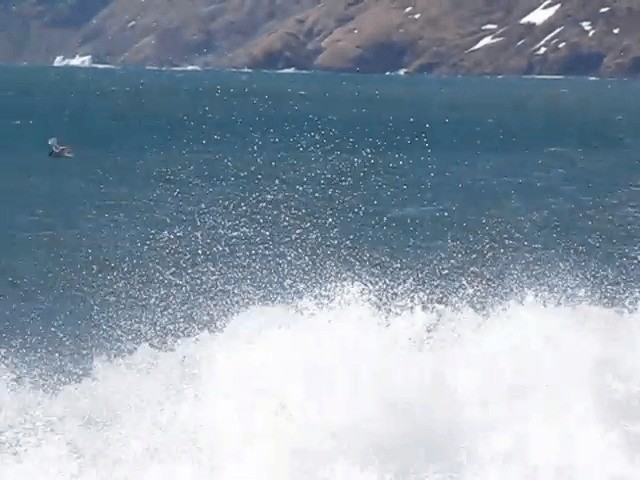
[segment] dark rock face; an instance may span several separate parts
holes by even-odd
[[[640,56],[635,56],[637,57],[634,57],[630,60],[629,65],[627,69],[630,74],[632,74],[636,75],[640,74]]]
[[[604,52],[596,51],[587,51],[577,50],[563,58],[563,60],[559,68],[559,70],[570,75],[590,75],[596,73],[601,69],[605,56]]]
[[[306,47],[306,42],[295,33],[287,30],[279,30],[269,34],[254,44],[250,45],[245,54],[245,61],[239,65],[246,64],[258,69],[288,69],[292,68],[302,70],[306,70],[311,67],[313,59],[311,54]]]
[[[99,62],[161,66],[192,65],[241,68],[326,70],[350,72],[375,73],[404,70],[410,73],[477,74],[522,74],[624,76],[640,76],[640,0],[451,0],[439,2],[428,0],[130,0],[26,0],[19,10],[9,0],[0,0],[0,61],[50,63],[55,55],[90,54]]]

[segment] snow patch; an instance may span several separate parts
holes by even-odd
[[[500,31],[483,38],[476,44],[472,47],[466,51],[466,53],[474,51],[484,47],[498,42],[504,39],[504,37],[497,37],[494,35],[499,35],[504,29]]]
[[[561,3],[555,4],[557,5],[549,6],[552,0],[545,0],[543,4],[541,5],[535,10],[520,20],[520,24],[530,24],[541,25],[554,15],[560,7]]]
[[[560,42],[562,43],[558,44],[558,49],[560,49],[564,48],[564,47],[566,44],[566,42]]]
[[[613,31],[614,34],[619,34],[620,30],[620,28],[614,28]]]
[[[499,27],[495,24],[486,24],[481,27],[482,30],[494,30],[498,28]]]
[[[586,31],[588,32],[592,30],[592,26],[590,21],[582,21],[584,22],[580,22],[580,26]]]
[[[538,51],[542,50],[542,52],[540,53],[536,53],[539,54],[546,52],[546,48],[543,50],[540,48],[543,47],[545,43],[554,37],[564,29],[563,25],[552,32],[544,38],[536,45],[531,49],[534,50],[538,50]]]
[[[602,13],[604,13],[608,12],[611,8],[612,7],[602,7],[604,8],[600,8],[599,12]]]
[[[137,21],[133,20],[127,25],[127,28],[131,28],[135,26]]]
[[[410,6],[408,7],[403,11],[406,13],[410,13],[413,9],[415,7]]]
[[[587,32],[589,37],[591,37],[595,32],[590,21],[584,21],[580,23],[581,27]]]
[[[526,39],[522,39],[515,45],[518,46],[519,46],[525,43]]]
[[[412,16],[414,17],[412,18],[417,19],[421,17],[421,13],[418,13]]]

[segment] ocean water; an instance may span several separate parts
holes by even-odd
[[[640,313],[639,309],[640,83],[579,79],[457,78],[239,72],[189,72],[3,67],[0,71],[0,367],[0,479],[68,479],[634,479],[640,470]],[[50,136],[75,148],[73,160],[47,157]]]

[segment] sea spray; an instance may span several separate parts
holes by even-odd
[[[172,351],[161,352],[142,345],[134,354],[111,360],[98,360],[89,379],[63,387],[56,395],[45,396],[34,390],[2,388],[0,477],[15,479],[93,479],[186,478],[255,479],[385,478],[394,479],[441,478],[481,479],[533,478],[632,479],[640,466],[640,403],[640,369],[635,360],[640,342],[639,313],[624,313],[589,305],[571,307],[544,306],[533,301],[506,304],[487,318],[462,309],[412,309],[398,315],[386,316],[361,299],[353,298],[322,306],[255,306],[236,316],[219,333],[207,333],[179,342]]]

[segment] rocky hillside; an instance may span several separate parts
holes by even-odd
[[[51,63],[56,55],[92,55],[95,61],[103,63],[163,66],[193,65],[219,67],[278,69],[289,68],[375,73],[402,70],[410,72],[506,74],[554,74],[608,76],[640,76],[640,0],[83,0],[26,0],[19,9],[6,0],[0,0],[0,62]]]

